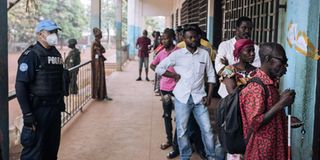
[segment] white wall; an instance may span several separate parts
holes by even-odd
[[[174,0],[142,0],[143,8],[142,6],[143,12],[142,16],[167,16],[171,15],[171,10]]]

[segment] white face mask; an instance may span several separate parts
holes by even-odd
[[[58,44],[58,37],[56,33],[55,33],[48,35],[46,38],[46,40],[49,46],[54,46]]]

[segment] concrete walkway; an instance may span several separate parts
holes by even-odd
[[[164,151],[159,148],[161,143],[166,141],[162,115],[162,108],[159,96],[154,96],[152,82],[142,81],[135,81],[138,73],[138,65],[137,61],[130,61],[122,72],[115,72],[107,78],[107,83],[109,96],[113,98],[113,101],[93,101],[85,108],[83,113],[81,113],[67,126],[63,128],[63,133],[60,147],[59,156],[59,160],[165,160],[167,153],[172,149],[170,148]],[[200,160],[199,156],[194,154],[191,160]],[[153,79],[154,75],[153,71],[150,71],[149,79]],[[145,77],[143,72],[142,76],[143,81]]]

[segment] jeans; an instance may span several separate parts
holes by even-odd
[[[210,122],[208,110],[201,102],[198,104],[194,104],[192,97],[191,95],[188,100],[187,104],[182,103],[176,99],[175,99],[176,121],[177,128],[178,142],[180,154],[180,159],[183,160],[189,160],[192,154],[192,150],[189,139],[189,136],[187,135],[188,121],[191,113],[193,113],[194,117],[200,128],[201,132],[202,141],[204,142],[205,150],[208,160],[213,159],[214,159],[215,155],[214,137],[213,135],[212,128]]]
[[[167,143],[172,144],[173,140],[173,136],[172,131],[173,131],[172,122],[172,117],[171,119],[172,112],[174,108],[174,105],[171,99],[172,95],[173,95],[171,91],[165,91],[161,90],[161,92],[163,96],[162,100],[163,106],[163,116],[162,116],[164,119],[165,129],[167,137]]]

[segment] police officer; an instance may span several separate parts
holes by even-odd
[[[80,51],[75,47],[77,43],[77,40],[75,39],[70,39],[68,42],[68,47],[72,49],[69,53],[65,60],[65,65],[66,69],[69,69],[75,66],[80,64]],[[70,94],[77,94],[78,92],[77,79],[78,71],[80,70],[76,69],[71,71],[70,72],[70,82],[69,86]]]
[[[64,110],[64,92],[63,63],[61,55],[55,47],[58,41],[58,30],[62,30],[53,21],[49,20],[42,20],[37,26],[35,30],[37,37],[37,44],[32,45],[23,52],[18,61],[18,68],[16,80],[16,93],[23,115],[24,124],[21,135],[21,143],[23,147],[21,155],[21,160],[56,160],[60,142],[61,120],[61,111]]]

